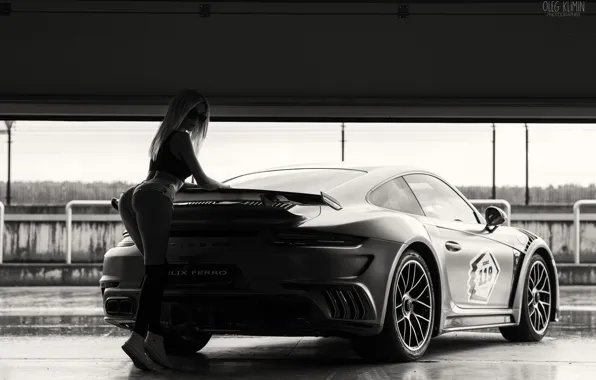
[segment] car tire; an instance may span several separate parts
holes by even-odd
[[[388,362],[404,362],[415,361],[424,355],[432,337],[434,321],[435,305],[434,288],[430,271],[423,258],[416,252],[412,250],[406,250],[400,259],[392,279],[384,322],[383,330],[377,335],[369,337],[360,337],[352,339],[353,346],[357,354],[365,360]]]
[[[524,280],[524,294],[522,300],[522,308],[519,325],[508,327],[501,327],[500,331],[503,337],[509,341],[514,342],[538,342],[546,335],[550,322],[550,316],[553,308],[552,281],[546,262],[540,255],[533,255],[530,262],[528,272]]]
[[[190,356],[194,355],[208,344],[212,336],[211,334],[203,333],[195,334],[191,336],[168,335],[164,336],[164,346],[166,354],[176,356]]]

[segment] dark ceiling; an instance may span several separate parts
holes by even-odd
[[[214,119],[225,120],[352,120],[437,119],[467,120],[590,120],[596,118],[596,12],[596,3],[588,2],[575,14],[548,16],[542,1],[489,3],[479,2],[410,2],[408,7],[389,1],[280,2],[105,1],[13,1],[0,18],[0,116],[19,118],[153,118],[161,116],[168,99],[182,87],[196,88],[212,100]]]

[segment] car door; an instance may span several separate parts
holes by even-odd
[[[492,238],[475,211],[452,187],[442,180],[434,176],[426,174],[411,174],[404,177],[419,202],[426,217],[426,223],[437,227],[430,229],[431,237],[444,256],[445,272],[448,281],[450,294],[454,303],[460,308],[508,308],[513,269],[514,249]]]

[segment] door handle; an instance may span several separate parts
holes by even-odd
[[[453,252],[457,252],[461,250],[461,245],[460,247],[459,243],[452,241],[447,241],[445,244],[446,249],[449,251]]]

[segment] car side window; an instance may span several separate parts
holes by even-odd
[[[444,182],[437,178],[429,175],[419,174],[405,175],[405,180],[412,190],[421,205],[426,216],[448,221],[459,221],[472,224],[478,224],[479,222],[473,209],[464,201],[460,195]]]
[[[370,198],[371,203],[380,207],[411,214],[424,216],[422,209],[411,190],[403,178],[400,177],[387,182],[376,189],[371,193]]]

